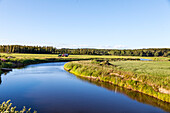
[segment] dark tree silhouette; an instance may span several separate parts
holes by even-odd
[[[12,45],[0,45],[0,52],[3,53],[25,53],[42,54],[63,54],[65,53],[73,55],[110,55],[127,56],[146,56],[150,57],[155,56],[166,56],[164,57],[170,56],[170,48],[158,48],[140,49],[126,49],[122,50],[116,49],[102,49],[84,48],[73,49],[65,48],[57,49],[57,48],[50,46],[30,46]]]

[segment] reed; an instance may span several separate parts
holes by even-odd
[[[12,107],[12,103],[9,102],[12,100],[8,100],[8,101],[5,102],[5,101],[1,104],[0,105],[0,113],[31,113],[31,108],[27,109],[26,109],[25,105],[22,110],[18,111],[16,110],[16,106],[14,107]],[[35,110],[33,113],[37,113]]]

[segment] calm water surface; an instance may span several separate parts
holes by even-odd
[[[23,106],[30,107],[33,109],[38,111],[38,113],[164,113],[170,111],[170,104],[160,101],[149,96],[145,95],[125,89],[107,84],[83,79],[84,78],[79,78],[67,72],[63,68],[65,62],[60,62],[58,63],[46,63],[40,64],[30,65],[25,68],[21,69],[15,69],[11,72],[5,75],[4,73],[1,77],[0,94],[0,102],[5,101],[11,99],[14,105],[18,106],[19,110]]]

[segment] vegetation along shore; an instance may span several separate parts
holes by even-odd
[[[27,110],[25,106],[24,106],[22,110],[18,111],[16,110],[16,106],[14,107],[12,107],[12,103],[9,102],[12,100],[8,100],[8,101],[5,102],[5,101],[1,104],[0,105],[0,113],[31,113],[31,108],[30,108]],[[37,113],[37,111],[35,111],[32,113]]]
[[[169,70],[170,66],[170,62],[164,61],[166,62],[152,61],[111,61],[95,60],[92,60],[88,61],[79,61],[69,62],[64,65],[65,70],[66,70],[78,76],[80,76],[91,79],[94,79],[98,81],[107,82],[111,84],[116,85],[123,87],[149,95],[161,100],[169,103],[170,101],[170,74]]]
[[[68,63],[65,64],[64,68],[68,71],[76,75],[81,76],[99,81],[107,82],[116,85],[130,89],[136,91],[144,93],[166,102],[170,102],[170,83],[170,77],[169,66],[170,62],[168,57],[149,57],[127,56],[122,56],[100,55],[102,56],[96,55],[69,55],[69,57],[60,57],[59,58],[57,54],[20,54],[16,53],[12,54],[2,53],[0,55],[1,60],[0,63],[0,68],[14,68],[23,67],[27,65],[32,64],[51,62],[68,62]],[[140,61],[140,58],[145,59],[150,59],[153,61]],[[4,73],[0,69],[0,74]],[[73,62],[69,62],[67,61],[75,61]]]
[[[170,112],[170,103],[166,102],[165,102],[161,100],[145,94],[143,93],[137,92],[126,88],[120,87],[116,85],[111,84],[104,82],[95,80],[95,79],[86,78],[81,76],[77,76],[77,78],[78,78],[85,81],[98,86],[105,88],[108,90],[114,91],[115,93],[119,92],[117,93],[122,93],[122,94],[127,96],[132,99],[142,103],[151,105],[157,107],[158,107],[165,110],[165,111]]]
[[[63,62],[74,61],[85,60],[100,59],[117,60],[141,60],[137,57],[122,57],[108,56],[104,56],[88,55],[71,55],[68,57],[58,57],[58,56],[56,53],[55,55],[51,54],[19,54],[13,53],[15,54],[0,53],[0,69],[3,68],[16,68],[23,67],[27,65],[34,64],[42,63],[55,62]],[[3,73],[1,69],[0,72],[1,75]]]

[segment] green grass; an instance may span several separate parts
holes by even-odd
[[[0,56],[2,58],[6,60],[7,61],[0,61],[0,68],[14,68],[23,67],[30,64],[44,63],[51,62],[61,62],[72,61],[83,60],[87,60],[90,58],[85,58],[69,57],[58,57],[58,55],[46,54],[11,54],[1,53]],[[8,56],[12,56],[12,58],[8,58]],[[0,69],[0,74],[1,76],[2,72]]]
[[[114,61],[110,63],[114,65],[118,68],[124,71],[129,71],[139,74],[144,74],[151,75],[157,77],[155,76],[166,77],[170,77],[170,62],[166,62],[154,61],[116,61],[114,62]]]
[[[101,55],[69,55],[69,57],[60,57],[63,58],[138,58],[149,59],[158,61],[163,60],[161,61],[166,61],[170,60],[170,58],[166,57],[145,57],[129,56],[119,56],[105,55],[99,56]],[[6,56],[13,56],[18,58],[22,58],[20,59],[24,58],[28,59],[33,58],[41,59],[48,58],[58,58],[58,54],[20,54],[16,53],[10,54],[4,53],[0,53],[1,56],[5,55]]]
[[[149,59],[157,61],[166,61],[170,60],[170,58],[166,57],[146,57],[132,56],[120,56],[106,55],[101,55],[103,56],[97,55],[70,55],[70,57],[74,57],[75,58],[76,57],[81,58],[79,57],[88,58],[138,58]]]
[[[111,63],[116,66],[116,69],[124,72],[133,73],[132,75],[133,75],[132,77],[143,81],[148,84],[153,85],[156,87],[162,88],[166,88],[166,89],[170,90],[170,62],[164,61],[116,61]]]

